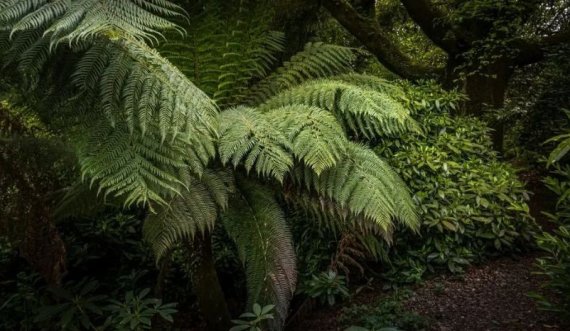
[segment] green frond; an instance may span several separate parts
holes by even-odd
[[[18,71],[23,74],[24,84],[29,87],[36,87],[39,81],[41,72],[50,58],[49,49],[49,41],[43,38],[38,40],[23,52],[20,54],[18,62]]]
[[[5,45],[0,52],[2,61],[4,66],[18,61],[23,53],[31,47],[41,39],[42,32],[38,29],[34,30],[29,30],[18,33],[14,38],[10,38],[6,32],[3,43]]]
[[[181,29],[167,18],[184,17],[184,12],[180,7],[169,1],[163,0],[55,0],[6,0],[0,8],[0,26],[6,29],[10,29],[12,35],[25,31],[46,27],[45,35],[49,37],[51,43],[55,44],[65,41],[71,43],[92,38],[103,32],[108,33],[112,31],[135,38],[156,41],[161,31],[171,29]]]
[[[354,143],[348,143],[346,153],[336,166],[323,172],[320,176],[316,176],[313,172],[307,169],[298,169],[295,175],[295,180],[300,187],[304,186],[310,191],[316,192],[323,200],[323,208],[330,208],[326,198],[339,205],[332,207],[336,213],[344,217],[361,217],[364,221],[376,223],[384,232],[390,232],[394,218],[406,226],[415,228],[419,225],[414,204],[405,184],[390,166],[369,149]],[[337,212],[338,208],[346,209],[351,212],[348,216],[342,212]]]
[[[86,138],[80,145],[78,156],[83,176],[88,178],[91,184],[97,184],[100,192],[123,198],[125,206],[137,204],[148,205],[153,208],[155,203],[160,204],[166,204],[166,198],[180,194],[185,186],[185,179],[192,170],[186,165],[186,150],[193,147],[188,141],[179,138],[168,144],[162,144],[159,135],[147,133],[143,135],[138,131],[131,132],[124,126],[111,127],[103,121],[98,123],[92,123],[93,127],[85,133]]]
[[[85,54],[77,65],[72,81],[86,94],[93,95],[112,125],[121,120],[126,124],[131,132],[137,129],[144,135],[152,123],[157,123],[162,141],[175,139],[178,134],[188,137],[194,134],[200,134],[213,140],[217,130],[217,109],[213,101],[190,81],[180,71],[157,52],[138,40],[119,39],[111,43],[103,41],[94,44]]]
[[[557,142],[559,144],[555,148],[550,154],[548,158],[547,165],[552,165],[557,162],[561,160],[570,150],[570,134],[563,134],[552,138],[546,141],[545,143]],[[570,118],[570,113],[568,113],[568,114]]]
[[[222,112],[220,118],[221,124],[219,146],[219,155],[224,164],[231,162],[235,168],[242,163],[248,173],[253,167],[260,176],[271,176],[282,182],[284,176],[291,168],[293,164],[293,157],[291,153],[291,146],[285,135],[275,129],[273,125],[261,114],[250,108],[238,107]]]
[[[384,229],[377,222],[372,222],[361,214],[356,216],[347,205],[342,205],[334,200],[314,193],[312,194],[302,190],[292,190],[283,194],[284,201],[294,210],[298,213],[302,213],[303,219],[312,221],[317,228],[331,231],[336,234],[352,232],[369,235],[380,236],[387,242],[392,242],[392,228]]]
[[[197,179],[192,179],[188,185],[188,189],[183,191],[180,195],[173,198],[170,203],[162,207],[155,213],[150,214],[145,221],[143,227],[143,235],[145,240],[150,244],[156,259],[158,261],[181,240],[190,239],[207,231],[211,233],[218,215],[218,203],[220,199],[227,201],[228,190],[222,178],[214,179],[215,173],[209,173],[210,184],[214,181],[222,181],[213,185],[209,185]]]
[[[410,116],[409,111],[389,95],[371,88],[359,86],[333,79],[322,79],[308,82],[294,88],[285,91],[268,100],[260,109],[264,110],[293,105],[302,105],[319,107],[333,113],[349,134],[370,139],[380,136],[400,134],[405,132],[418,130],[415,122]]]
[[[361,74],[353,72],[348,73],[334,76],[329,78],[333,80],[340,81],[382,93],[387,94],[393,97],[398,96],[404,96],[405,93],[401,87],[385,79],[372,75]]]
[[[188,31],[187,35],[172,33],[167,34],[167,39],[159,48],[160,52],[177,66],[198,86],[214,99],[222,107],[234,105],[245,95],[252,80],[266,76],[272,65],[277,61],[275,55],[283,50],[284,34],[280,32],[271,31],[271,26],[272,19],[267,10],[267,6],[261,6],[256,2],[230,1],[226,2],[206,1],[196,1],[187,8],[192,18],[190,24],[180,23]]]
[[[270,190],[253,182],[240,180],[238,196],[231,201],[229,209],[223,215],[224,227],[231,238],[235,241],[241,259],[245,265],[248,285],[248,307],[257,302],[263,305],[272,304],[276,306],[274,319],[271,323],[272,330],[278,330],[282,329],[286,318],[290,301],[294,293],[296,285],[296,260],[290,232],[286,224],[283,213]]]
[[[312,79],[323,78],[347,72],[351,69],[351,64],[355,58],[354,52],[349,48],[317,42],[318,43],[308,43],[303,51],[296,54],[273,73],[257,84],[250,90],[249,94],[245,100],[249,105],[256,105],[265,101],[284,89],[290,88]]]
[[[296,106],[291,106],[275,109],[263,114],[274,127],[283,133],[291,143],[292,152],[296,159],[300,160],[306,165],[313,169],[317,175],[323,171],[334,166],[345,152],[346,137],[342,128],[332,114],[317,107],[310,107],[300,105]],[[261,113],[256,116],[262,116]]]

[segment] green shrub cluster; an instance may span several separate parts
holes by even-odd
[[[567,321],[570,322],[570,166],[561,167],[559,165],[552,176],[545,179],[545,185],[559,197],[555,214],[546,214],[559,227],[551,233],[544,232],[536,238],[540,248],[545,251],[548,255],[537,260],[537,265],[539,269],[539,273],[545,276],[548,280],[544,286],[546,290],[555,296],[555,303],[547,296],[539,294],[533,295],[537,298],[541,308],[547,310],[552,311],[558,314]]]
[[[378,154],[386,159],[400,175],[409,187],[420,210],[422,225],[419,236],[407,230],[397,231],[389,255],[393,269],[387,274],[396,281],[413,282],[419,280],[425,272],[444,266],[452,272],[461,272],[466,265],[492,256],[519,251],[530,246],[535,226],[527,205],[528,196],[523,184],[517,177],[515,169],[497,158],[496,153],[492,150],[488,127],[481,121],[474,118],[450,115],[462,100],[462,95],[452,92],[445,92],[430,83],[419,86],[403,85],[404,93],[403,99],[409,106],[423,130],[421,134],[404,135],[394,139],[381,141],[375,149]]]
[[[384,297],[377,301],[367,304],[354,304],[343,309],[339,321],[345,327],[349,327],[345,330],[364,331],[372,331],[377,330],[381,331],[416,330],[424,330],[428,329],[429,325],[428,321],[424,318],[416,313],[407,310],[403,305],[403,301],[408,298],[411,293],[408,291],[397,291],[388,297]]]
[[[114,211],[110,214],[104,213],[93,219],[75,219],[59,224],[67,249],[67,261],[70,268],[61,287],[49,287],[40,275],[32,271],[16,253],[15,249],[0,235],[0,269],[6,273],[0,273],[0,330],[115,330],[126,331],[151,329],[151,323],[171,323],[176,312],[175,303],[164,303],[150,292],[157,277],[151,251],[140,239],[142,223],[135,215]],[[183,295],[190,291],[177,288],[180,284],[173,284],[172,289]],[[169,299],[178,297],[170,292],[163,295]],[[178,283],[184,283],[181,276]]]

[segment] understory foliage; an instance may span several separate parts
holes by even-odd
[[[0,266],[2,270],[2,285],[0,289],[0,329],[5,330],[90,330],[94,329],[127,331],[149,330],[153,319],[170,325],[176,312],[175,303],[165,303],[150,291],[156,276],[154,271],[152,254],[147,245],[140,241],[142,222],[134,215],[128,212],[120,213],[110,207],[107,211],[92,218],[75,219],[60,226],[64,233],[63,237],[67,251],[67,259],[69,271],[61,287],[54,287],[46,284],[42,277],[14,255],[13,248],[6,242],[0,243],[1,251]],[[184,279],[182,277],[170,288],[174,291],[184,291]],[[169,291],[164,297],[183,300]]]
[[[554,214],[545,213],[552,222],[558,226],[554,231],[541,233],[537,238],[538,246],[548,254],[544,257],[537,259],[537,265],[540,270],[539,274],[544,275],[548,280],[544,286],[545,293],[535,293],[534,296],[538,301],[542,309],[552,311],[558,314],[567,321],[570,321],[570,166],[566,165],[561,165],[557,162],[567,154],[567,141],[563,141],[551,154],[550,160],[555,161],[555,171],[545,179],[545,184],[558,198]],[[556,138],[565,139],[566,135]],[[556,297],[552,301],[552,294]]]
[[[403,227],[418,228],[415,206],[404,183],[386,161],[376,155],[366,144],[419,130],[409,111],[391,95],[395,87],[387,82],[351,73],[352,49],[319,43],[309,43],[301,52],[284,62],[277,59],[283,48],[283,34],[269,31],[268,19],[255,1],[198,1],[179,6],[165,0],[77,1],[11,0],[0,3],[0,31],[1,59],[8,73],[19,73],[27,93],[37,96],[33,108],[57,140],[65,144],[75,156],[82,176],[67,190],[60,206],[60,217],[76,217],[92,210],[76,207],[118,204],[146,216],[142,231],[160,266],[180,244],[199,236],[207,238],[217,226],[233,241],[245,270],[248,292],[248,306],[275,304],[274,318],[269,321],[271,329],[282,329],[296,285],[296,260],[284,206],[307,215],[306,223],[317,217],[363,233],[389,238],[396,221]],[[124,299],[145,302],[146,292],[131,292]],[[157,314],[172,307],[154,306]],[[16,138],[8,136],[5,144],[12,144]]]
[[[367,304],[354,304],[343,309],[339,320],[342,325],[348,327],[346,331],[403,330],[424,330],[428,329],[428,321],[416,313],[407,311],[402,302],[409,297],[409,292],[398,290],[392,294],[381,299],[383,300],[377,300]]]
[[[527,204],[529,197],[523,183],[518,179],[514,168],[498,159],[496,153],[492,150],[488,127],[479,120],[467,117],[452,117],[451,113],[463,99],[460,95],[443,91],[430,83],[419,86],[404,85],[405,94],[404,99],[423,130],[423,134],[402,136],[398,139],[381,141],[375,149],[379,155],[386,158],[410,188],[420,212],[421,223],[420,238],[404,230],[396,233],[396,240],[389,253],[392,269],[389,274],[394,281],[418,281],[424,272],[443,266],[452,272],[459,272],[472,262],[479,262],[488,257],[517,252],[531,248],[536,227]]]
[[[421,224],[419,234],[398,227],[393,235],[394,241],[388,244],[353,229],[334,228],[294,222],[294,234],[297,239],[303,283],[310,284],[311,275],[323,269],[331,269],[346,274],[352,271],[359,271],[362,275],[371,261],[383,262],[383,276],[393,283],[411,283],[420,281],[425,274],[441,269],[455,273],[463,271],[469,264],[480,262],[490,257],[521,252],[533,246],[533,238],[537,228],[530,214],[527,203],[529,196],[513,167],[499,160],[492,149],[489,137],[489,129],[482,121],[468,117],[452,117],[452,113],[463,99],[463,95],[453,92],[446,92],[431,81],[413,85],[402,82],[401,88],[392,90],[393,95],[407,105],[420,128],[419,132],[376,141],[374,150],[392,166],[410,189],[419,211]]]

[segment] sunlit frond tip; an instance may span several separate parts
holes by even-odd
[[[40,29],[44,30],[46,35],[50,36],[52,43],[58,43],[62,41],[70,42],[88,39],[104,31],[114,31],[134,37],[151,41],[157,41],[162,31],[169,29],[183,30],[169,19],[187,16],[182,8],[174,3],[166,0],[84,0],[80,1],[60,0],[3,0],[0,5],[0,28],[11,31],[12,35],[20,31]]]

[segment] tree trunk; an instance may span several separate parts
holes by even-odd
[[[209,233],[202,235],[197,235],[193,241],[189,244],[191,253],[192,265],[192,279],[194,290],[196,294],[199,308],[208,325],[208,330],[213,331],[227,331],[230,327],[230,314],[225,299],[224,294],[220,285],[213,258],[211,243],[211,237]]]
[[[49,211],[46,207],[32,206],[28,221],[26,223],[24,239],[20,245],[20,251],[22,255],[33,268],[43,276],[47,283],[51,286],[57,287],[61,286],[62,278],[66,270],[65,261],[66,252],[65,245],[55,226],[49,218]]]
[[[469,99],[465,106],[464,113],[478,117],[482,117],[486,109],[498,109],[503,108],[504,104],[508,81],[512,73],[512,70],[506,61],[499,61],[476,73],[469,76],[465,79],[465,92]],[[490,125],[493,129],[492,136],[493,146],[496,151],[503,152],[504,130],[504,123],[502,119],[497,119]]]

